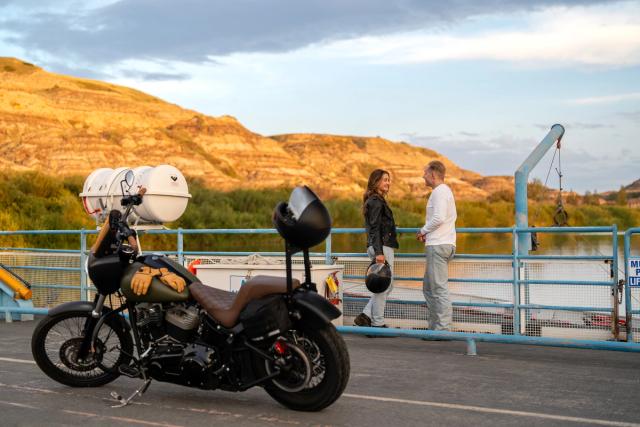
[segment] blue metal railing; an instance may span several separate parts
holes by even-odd
[[[501,342],[528,343],[533,339],[544,345],[557,345],[570,342],[582,348],[596,348],[581,340],[557,340],[539,337],[531,337],[518,341],[518,337],[524,333],[523,327],[523,314],[533,310],[550,310],[612,312],[612,307],[575,306],[531,304],[527,288],[535,285],[598,286],[614,288],[617,284],[617,227],[555,227],[521,228],[511,227],[489,228],[457,228],[458,233],[511,234],[512,254],[457,254],[455,259],[511,261],[513,274],[511,279],[499,278],[449,278],[454,283],[512,284],[513,303],[453,302],[454,307],[480,307],[508,309],[513,310],[513,335],[500,335],[449,333],[461,340],[468,340],[493,341]],[[533,233],[590,233],[611,235],[613,251],[611,256],[546,255],[518,254],[519,236]],[[593,280],[544,280],[521,277],[522,262],[560,260],[612,261],[612,273],[611,281]],[[80,258],[80,268],[31,266],[26,265],[12,266],[17,269],[42,269],[64,271],[77,271],[80,275],[80,294],[82,299],[88,299],[90,290],[89,281],[84,267],[87,255],[87,235],[96,234],[96,230],[46,230],[0,231],[0,235],[74,234],[80,236],[80,250],[47,250],[40,248],[0,248],[2,250],[78,254]],[[208,234],[219,235],[254,234],[277,235],[276,229],[180,229],[174,230],[145,230],[145,234],[156,235],[176,235],[176,251],[164,251],[175,256],[183,263],[186,256],[242,256],[257,252],[235,251],[186,251],[184,242],[185,236]],[[358,234],[366,232],[363,228],[336,228],[326,240],[324,252],[313,252],[312,256],[323,257],[328,264],[336,257],[366,257],[366,253],[341,253],[332,251],[332,236],[342,234]],[[418,335],[429,338],[438,335],[435,331],[415,331],[392,329],[380,335],[396,334],[404,336]],[[625,289],[626,312],[629,342],[633,336],[629,319],[640,311],[632,311],[630,291]],[[25,309],[17,307],[0,307],[0,312],[14,312],[36,314],[46,313],[46,308]],[[625,236],[625,269],[631,233],[640,233],[639,228],[628,230]],[[340,327],[343,333],[364,333],[374,335],[376,331]],[[39,285],[35,288],[79,289],[71,285]],[[423,253],[397,253],[398,258],[412,258],[423,257]],[[401,304],[425,304],[425,301],[389,300]],[[640,351],[640,345],[612,348],[630,351]],[[398,233],[416,233],[419,228],[399,228]],[[396,277],[396,280],[421,281],[423,277]],[[258,252],[263,255],[283,256],[283,252]],[[358,297],[346,296],[344,301],[359,301]],[[362,276],[345,275],[345,279],[362,279]],[[606,348],[610,343],[602,341],[600,348]]]

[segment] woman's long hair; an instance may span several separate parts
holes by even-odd
[[[366,202],[369,197],[374,194],[378,194],[383,197],[385,196],[377,192],[377,188],[380,181],[381,181],[385,174],[390,176],[389,172],[385,170],[379,169],[375,169],[370,175],[368,181],[367,188],[363,195],[363,203],[362,210],[364,215],[366,215]]]

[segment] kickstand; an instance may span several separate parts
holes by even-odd
[[[133,393],[129,397],[125,399],[121,395],[114,391],[110,393],[111,397],[118,401],[119,403],[110,407],[114,408],[118,408],[126,406],[137,396],[142,396],[148,388],[151,382],[151,378],[145,378],[144,384]]]

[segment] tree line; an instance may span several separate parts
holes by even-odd
[[[82,191],[83,177],[60,178],[37,172],[1,171],[0,176],[0,230],[40,230],[95,229],[95,221],[86,214],[78,194]],[[174,223],[166,225],[170,228],[200,229],[205,228],[272,228],[271,217],[273,208],[279,201],[287,200],[290,190],[286,188],[262,190],[239,190],[224,192],[208,188],[197,180],[189,180],[189,191],[193,195],[183,216]],[[483,201],[457,200],[458,227],[511,227],[514,222],[514,206],[511,194],[496,194]],[[640,211],[621,205],[605,205],[587,204],[582,200],[569,200],[565,203],[571,226],[617,225],[620,230],[640,225]],[[278,236],[260,235],[198,235],[185,237],[185,250],[282,251],[282,244]],[[78,236],[52,235],[24,235],[20,236],[0,236],[0,247],[33,247],[78,249],[79,243]],[[348,198],[333,198],[325,201],[334,221],[334,227],[363,227],[360,193]],[[420,227],[425,221],[425,199],[395,198],[391,193],[388,199],[399,227]],[[551,226],[556,204],[546,199],[535,201],[537,188],[531,188],[529,208],[530,223],[537,226]],[[364,235],[335,235],[332,242],[334,251],[351,251],[364,245]],[[176,236],[149,236],[144,237],[143,245],[159,250],[176,250]],[[402,235],[399,243],[405,248],[421,250],[412,235]],[[502,240],[509,241],[510,236],[492,236],[498,243]],[[470,245],[474,238],[468,237]]]

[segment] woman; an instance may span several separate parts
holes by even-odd
[[[391,181],[390,175],[386,170],[376,169],[371,174],[368,181],[367,189],[363,197],[363,212],[367,234],[367,252],[370,258],[377,263],[387,262],[393,272],[394,250],[399,247],[396,234],[396,227],[392,212],[385,199],[390,187]],[[362,312],[354,318],[354,324],[358,326],[385,327],[384,313],[387,297],[392,289],[392,284],[386,291],[378,294],[373,294]]]

